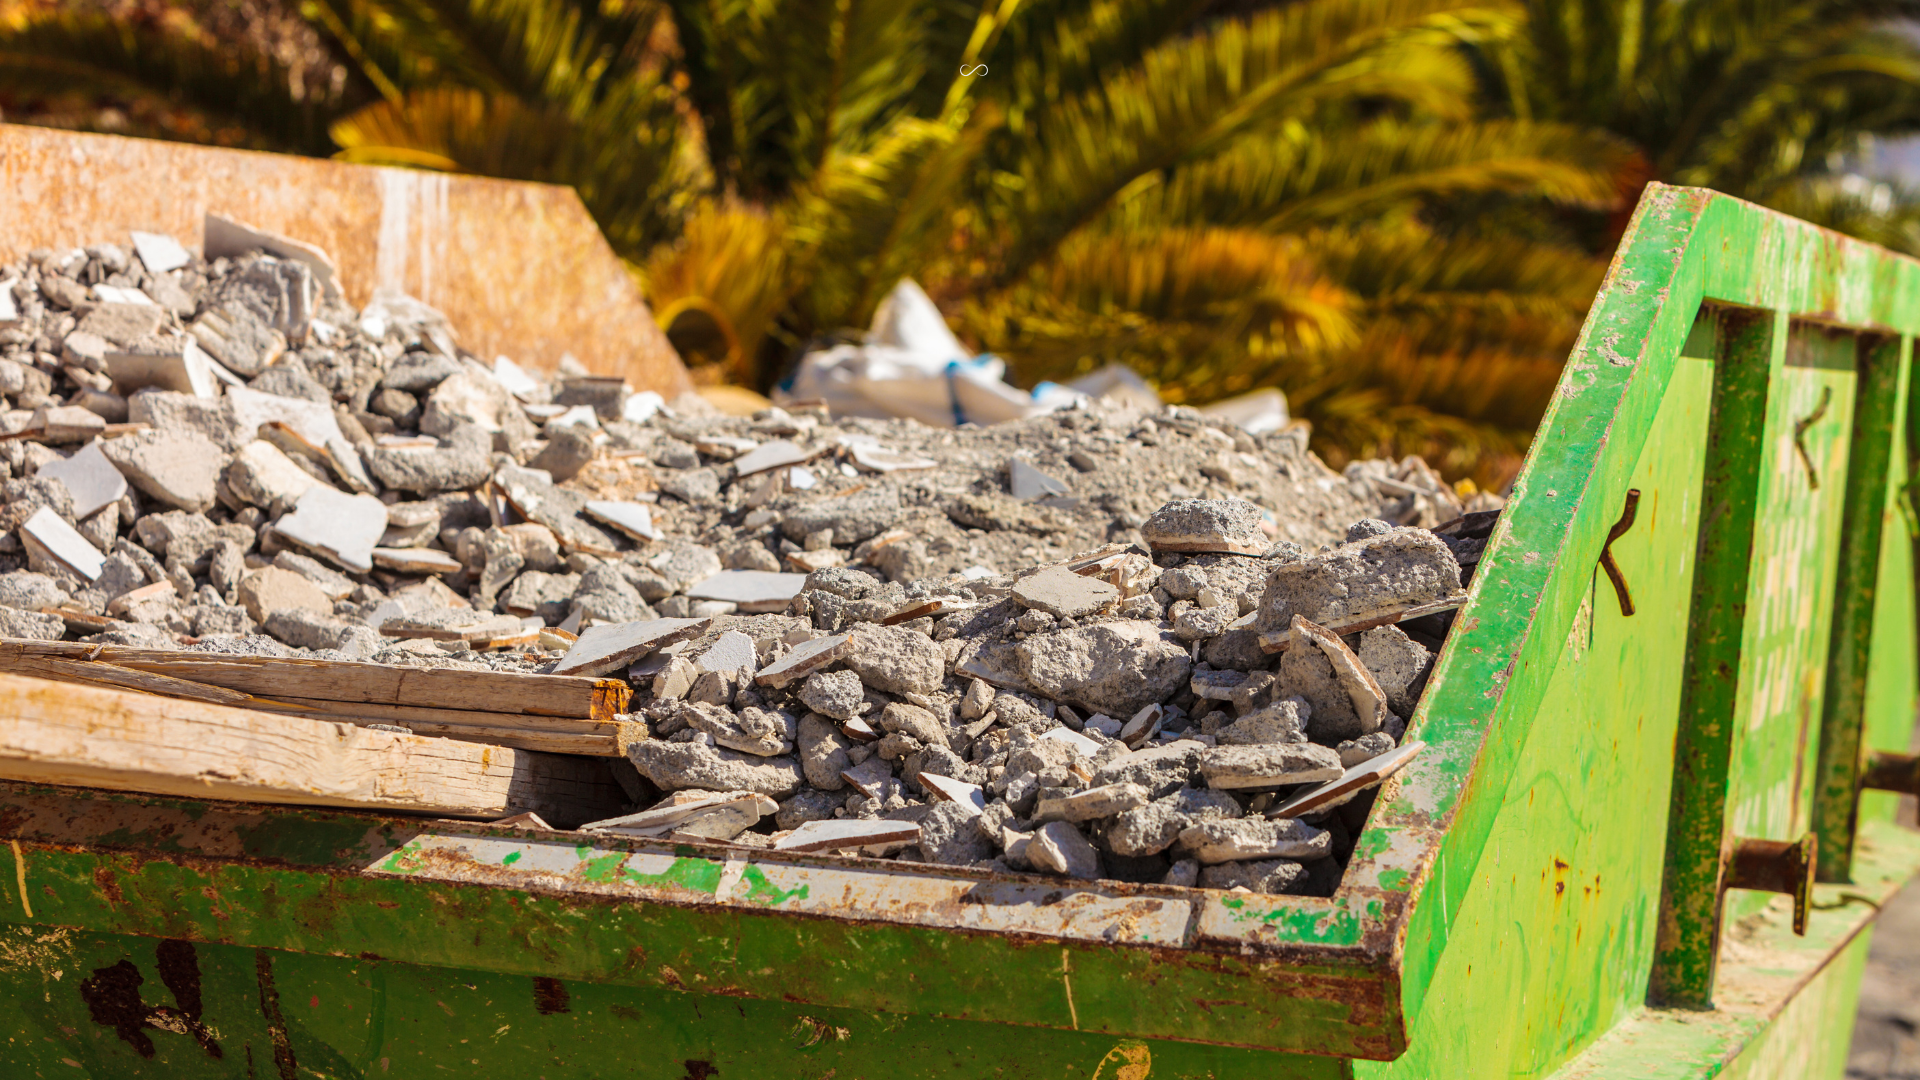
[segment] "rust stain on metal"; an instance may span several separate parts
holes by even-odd
[[[400,289],[446,313],[465,347],[486,362],[503,353],[523,366],[551,373],[569,351],[593,372],[623,376],[634,390],[653,389],[669,397],[691,387],[685,369],[651,315],[634,282],[571,188],[0,124],[0,173],[9,197],[0,207],[0,260],[15,261],[35,247],[72,247],[108,239],[125,244],[127,230],[163,232],[197,248],[208,211],[319,246],[332,256],[348,301],[363,307],[379,286]]]

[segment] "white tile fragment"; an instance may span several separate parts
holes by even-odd
[[[98,578],[106,557],[51,508],[42,506],[19,528],[24,543],[37,546],[43,554],[63,564],[88,581]]]
[[[36,475],[61,481],[73,496],[75,520],[83,520],[107,505],[120,499],[127,491],[128,485],[124,477],[105,456],[96,441],[89,444],[70,457],[42,465]]]
[[[661,618],[652,620],[596,625],[585,630],[555,668],[552,674],[594,676],[622,669],[660,646],[698,635],[710,620],[700,619]]]
[[[650,508],[644,504],[620,501],[590,500],[586,504],[586,511],[589,516],[640,540],[657,540],[660,534],[653,524]]]
[[[702,581],[687,590],[686,596],[695,600],[718,600],[738,604],[742,613],[782,612],[792,598],[800,592],[806,579],[806,574],[747,570],[725,570]]]
[[[373,569],[373,552],[387,528],[387,508],[379,499],[369,495],[348,495],[326,485],[316,485],[300,495],[293,511],[274,524],[275,531],[287,539],[325,556],[348,569],[363,572]]]
[[[150,274],[162,274],[189,265],[193,256],[171,235],[133,230],[130,234],[135,251]]]

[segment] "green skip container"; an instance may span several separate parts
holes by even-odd
[[[1920,328],[1920,263],[1707,190],[1649,186],[1585,325],[1410,730],[1428,748],[1381,792],[1340,890],[1330,899],[1033,879],[875,861],[699,848],[470,824],[4,783],[0,800],[0,1078],[387,1078],[485,1076],[508,1080],[973,1080],[1840,1077],[1877,906],[1920,868],[1920,837],[1893,825],[1894,793],[1920,778],[1908,748],[1916,707],[1913,341]]]

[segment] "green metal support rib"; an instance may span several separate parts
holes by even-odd
[[[1784,313],[1748,309],[1722,312],[1702,492],[1702,510],[1675,747],[1665,866],[1648,998],[1655,1005],[1704,1009],[1712,1007],[1727,832],[1726,817],[1757,508],[1770,389],[1782,360],[1786,326]]]
[[[1818,881],[1839,883],[1850,880],[1866,695],[1895,422],[1899,412],[1900,374],[1912,339],[1874,335],[1860,341],[1859,374],[1838,559],[1834,609],[1811,820],[1819,849]]]

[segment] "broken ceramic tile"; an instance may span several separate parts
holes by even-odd
[[[177,591],[170,580],[162,580],[135,589],[116,597],[107,604],[106,613],[114,618],[124,618],[129,610],[138,605],[151,600],[163,600],[177,595]]]
[[[755,643],[751,637],[739,631],[729,630],[724,633],[709,646],[697,655],[690,657],[697,671],[705,672],[709,671],[731,673],[743,670],[752,671],[757,668]]]
[[[1399,606],[1383,611],[1371,611],[1362,616],[1325,624],[1324,629],[1333,634],[1342,637],[1378,627],[1407,621],[1424,616],[1456,609],[1464,605],[1468,594],[1463,590],[1455,595],[1443,599]],[[1257,640],[1262,651],[1270,654],[1283,652],[1292,645],[1292,633],[1290,628],[1260,633]],[[1235,628],[1252,625],[1258,618],[1258,611],[1244,617],[1234,624]]]
[[[293,511],[275,523],[274,530],[281,536],[326,557],[348,569],[360,572],[371,571],[373,551],[387,528],[387,507],[377,498],[366,494],[348,495],[326,485],[315,485],[300,495]]]
[[[98,578],[106,557],[50,507],[42,506],[20,526],[22,542],[36,546],[44,555],[57,561],[89,581]]]
[[[644,504],[619,501],[590,500],[585,504],[588,515],[637,539],[647,541],[658,539],[660,535],[653,523],[651,509]]]
[[[817,638],[801,643],[758,673],[755,680],[757,684],[779,688],[843,659],[852,649],[852,636],[849,632]]]
[[[158,275],[189,265],[192,260],[191,254],[171,235],[139,231],[129,231],[135,251],[149,274]]]
[[[699,582],[685,592],[692,600],[717,600],[737,604],[741,613],[783,612],[792,598],[800,592],[807,578],[806,574],[748,570],[725,570]]]
[[[446,552],[435,549],[421,548],[398,548],[376,547],[371,550],[372,562],[380,567],[405,573],[430,574],[434,575],[456,573],[466,568],[459,560]]]
[[[738,811],[737,815],[747,819],[727,837],[715,837],[710,830],[700,833],[707,838],[728,838],[762,818],[776,812],[779,805],[765,795],[749,792],[718,793],[698,791],[675,792],[660,804],[642,812],[580,825],[578,831],[644,837],[662,837],[692,819],[709,815],[716,811]]]
[[[111,304],[127,304],[155,306],[151,297],[138,288],[118,287],[102,284],[94,285],[94,291],[100,302]]]
[[[806,852],[827,851],[894,843],[911,843],[919,840],[920,828],[918,823],[903,821],[852,819],[809,821],[774,842],[773,849],[777,851]]]
[[[218,397],[221,382],[237,387],[240,381],[209,355],[190,337],[183,337],[167,344],[164,350],[142,351],[106,351],[103,361],[116,393],[129,396],[137,390],[151,387],[191,394],[203,398]]]
[[[1041,740],[1050,740],[1060,742],[1074,749],[1084,756],[1091,756],[1100,750],[1102,744],[1068,728],[1061,727],[1048,730],[1038,737]]]
[[[1294,817],[1339,806],[1366,790],[1385,781],[1411,761],[1426,746],[1422,741],[1411,741],[1350,768],[1342,775],[1302,794],[1268,811],[1267,817]]]
[[[88,445],[68,458],[42,465],[35,475],[59,480],[67,487],[73,498],[73,512],[76,520],[83,520],[107,505],[117,501],[124,496],[128,488],[125,478],[108,460],[97,442]]]
[[[1020,458],[1010,458],[1008,464],[1009,488],[1013,498],[1021,500],[1032,500],[1048,496],[1068,494],[1069,489],[1064,483],[1046,474]]]
[[[678,618],[662,618],[652,620],[597,625],[585,630],[551,673],[562,675],[600,675],[622,669],[648,653],[666,644],[698,635],[710,620]]]
[[[807,451],[791,441],[777,440],[759,445],[733,461],[738,476],[745,477],[770,469],[800,464],[814,456],[814,452]]]
[[[975,815],[985,810],[986,802],[984,791],[979,785],[969,783],[938,774],[923,771],[918,775],[919,783],[937,800],[957,803],[964,808],[971,809]]]

